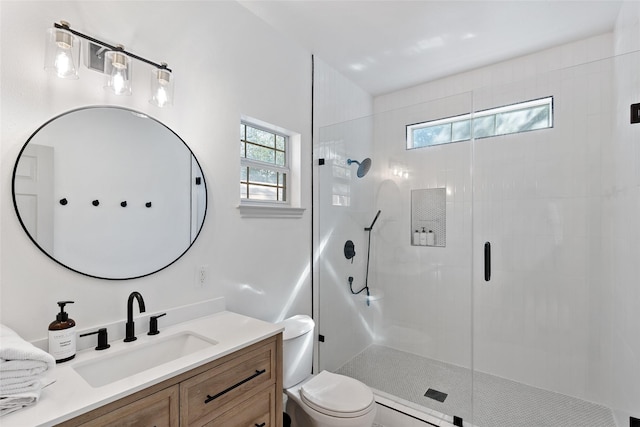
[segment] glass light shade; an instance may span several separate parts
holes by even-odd
[[[131,95],[132,91],[131,87],[132,73],[132,66],[131,59],[125,54],[119,51],[115,50],[106,52],[106,61],[105,72],[107,76],[107,82],[104,88],[118,95]]]
[[[80,42],[77,37],[68,31],[57,28],[51,28],[47,30],[47,40],[45,56],[45,70],[61,78],[70,79],[78,79],[78,75],[80,51]]]
[[[149,102],[159,107],[171,106],[173,98],[173,82],[174,78],[171,71],[164,68],[156,68],[151,71],[151,79],[150,81],[151,95]]]

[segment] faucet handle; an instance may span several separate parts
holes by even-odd
[[[152,316],[150,318],[150,323],[148,335],[155,335],[159,334],[158,325],[157,319],[161,317],[166,315],[166,313],[163,313],[158,315]]]
[[[108,336],[107,329],[105,328],[100,328],[99,330],[92,332],[79,335],[81,337],[97,334],[98,334],[98,344],[96,348],[95,346],[95,350],[104,350],[109,348],[111,344],[108,344]]]

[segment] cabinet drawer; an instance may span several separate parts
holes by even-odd
[[[276,343],[272,342],[251,351],[240,354],[235,358],[185,381],[180,384],[181,407],[180,412],[181,425],[203,425],[229,410],[238,403],[235,399],[244,399],[269,386],[276,383]]]
[[[176,385],[114,410],[107,414],[94,419],[81,425],[83,427],[102,427],[106,426],[131,427],[143,426],[166,427],[177,427],[179,422],[179,387]]]
[[[272,387],[259,393],[230,409],[205,425],[205,427],[271,427],[275,426],[275,386]]]

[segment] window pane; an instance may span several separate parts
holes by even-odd
[[[274,154],[276,152],[272,149],[252,144],[247,144],[246,149],[246,158],[256,160],[274,164],[275,162]]]
[[[549,106],[540,106],[532,108],[497,114],[496,117],[496,134],[504,134],[520,132],[544,128],[549,127]]]
[[[247,182],[247,168],[245,167],[241,167],[241,181]]]
[[[276,151],[275,153],[276,159],[275,164],[279,166],[285,166],[285,154],[284,152]]]
[[[246,141],[253,142],[271,148],[275,148],[275,134],[265,131],[257,129],[247,126],[247,130]]]
[[[249,185],[249,199],[260,200],[277,201],[277,187],[271,187],[256,185]]]
[[[474,137],[479,138],[495,135],[494,129],[495,115],[477,118],[473,119]]]
[[[246,157],[246,154],[245,149],[246,143],[242,141],[240,143],[240,154],[242,158]]]
[[[247,184],[242,184],[241,182],[240,187],[240,197],[243,198],[247,199]]]
[[[253,184],[254,183],[266,184],[277,185],[277,177],[278,173],[274,171],[266,169],[249,168],[249,182]]]
[[[245,131],[246,127],[246,125],[241,123],[240,126],[240,139],[246,139]]]
[[[451,142],[451,123],[447,124],[439,125],[416,129],[413,130],[413,147],[421,147],[442,144]]]
[[[462,141],[471,139],[471,133],[470,120],[465,120],[458,122],[452,122],[452,136],[451,141]]]
[[[276,149],[284,151],[285,149],[285,139],[283,136],[277,135],[276,136]]]

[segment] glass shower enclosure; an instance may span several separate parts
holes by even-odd
[[[622,251],[624,209],[620,207],[629,184],[619,168],[637,134],[629,131],[627,87],[622,82],[637,72],[638,52],[482,87],[466,92],[321,128],[313,149],[319,162],[316,185],[318,225],[315,253],[317,275],[318,367],[357,378],[373,388],[379,403],[403,411],[417,411],[428,424],[440,419],[455,425],[492,426],[616,426],[612,412],[624,388],[611,375],[623,376],[613,367],[620,356],[609,345],[617,327],[616,296],[610,284],[618,278],[617,268],[632,268],[611,254]],[[407,150],[407,127],[417,123],[455,117],[552,96],[553,122],[549,128],[465,140]],[[358,178],[356,163],[370,157],[372,166],[366,175]],[[422,230],[432,233],[428,245],[421,244]],[[637,269],[624,281],[638,279]],[[374,227],[369,226],[379,210]]]

